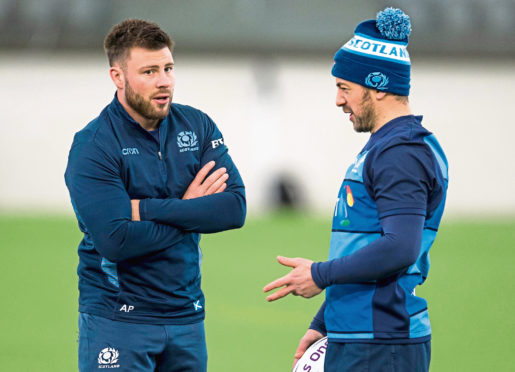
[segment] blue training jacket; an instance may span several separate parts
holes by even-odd
[[[79,311],[117,320],[139,323],[162,324],[181,324],[194,323],[204,319],[204,297],[200,287],[201,281],[200,267],[202,254],[199,245],[200,233],[209,233],[242,227],[246,213],[245,191],[241,177],[229,154],[222,135],[212,120],[204,113],[192,107],[173,103],[169,114],[160,124],[159,141],[130,117],[116,97],[100,115],[75,135],[69,155],[65,178],[75,213],[84,236],[78,247],[79,305]],[[229,176],[226,190],[221,193],[188,200],[180,199],[199,170],[212,159],[216,162],[215,169],[225,167]],[[140,199],[140,221],[132,221],[131,199]]]
[[[421,125],[422,118],[410,115],[395,119],[384,126],[373,135],[356,160],[348,169],[340,190],[333,220],[329,260],[352,255],[383,236],[380,219],[396,215],[417,215],[425,218],[420,248],[416,262],[409,267],[376,280],[338,284],[327,287],[324,318],[328,337],[334,342],[405,343],[423,342],[430,339],[431,331],[426,300],[415,295],[415,287],[422,284],[429,274],[429,250],[435,238],[444,209],[448,180],[448,167],[446,157],[436,138]],[[422,175],[410,173],[409,163],[420,163],[419,168],[424,170]],[[390,159],[379,166],[379,159],[388,155]]]

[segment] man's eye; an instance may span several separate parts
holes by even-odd
[[[147,75],[151,75],[153,71],[151,70],[145,70],[143,73]]]
[[[175,68],[173,66],[169,67],[166,67],[165,70],[166,72],[170,72]]]

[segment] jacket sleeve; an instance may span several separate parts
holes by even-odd
[[[113,262],[117,262],[166,249],[180,242],[184,237],[185,233],[176,228],[149,221],[132,221],[132,213],[130,199],[121,179],[117,161],[108,155],[92,142],[79,143],[74,140],[69,156],[65,179],[76,215],[80,223],[93,240],[96,250],[104,257]]]
[[[327,335],[327,331],[325,325],[325,314],[326,302],[324,301],[319,310],[313,319],[309,327],[309,329],[311,329],[315,330],[319,332],[325,336]]]
[[[206,124],[206,134],[203,146],[200,168],[213,159],[216,164],[214,170],[225,167],[229,176],[227,182],[227,187],[224,192],[193,199],[184,200],[176,198],[160,199],[145,199],[140,201],[140,216],[142,220],[151,221],[170,225],[189,232],[206,233],[212,233],[242,227],[245,221],[246,211],[245,188],[241,177],[229,154],[221,133],[209,117],[205,116]]]
[[[384,232],[383,236],[350,255],[324,262],[314,263],[311,268],[312,277],[317,286],[323,289],[331,285],[338,284],[357,283],[382,279],[403,271],[416,262],[420,249],[425,216],[415,215],[395,215],[381,219],[381,225]]]
[[[431,156],[425,146],[413,145],[394,146],[383,152],[374,160],[370,175],[364,174],[365,185],[370,185],[368,189],[376,202],[381,226],[383,232],[382,236],[364,247],[347,256],[312,265],[312,274],[315,282],[321,289],[334,284],[356,283],[383,279],[404,271],[417,260],[420,250],[425,219],[428,196],[435,184],[434,168]]]

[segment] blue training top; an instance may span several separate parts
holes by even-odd
[[[201,321],[204,317],[204,297],[200,287],[201,279],[200,269],[201,253],[199,246],[200,233],[210,233],[240,227],[244,224],[246,209],[244,185],[236,167],[230,157],[222,135],[212,120],[204,113],[191,107],[173,103],[169,114],[160,124],[158,140],[133,120],[115,96],[114,100],[102,111],[100,115],[75,135],[69,155],[65,178],[80,229],[85,235],[78,246],[79,311],[117,320],[139,323],[162,324],[186,324]],[[199,169],[211,160],[216,162],[215,169],[225,167],[229,176],[225,192],[189,200],[180,200]],[[131,199],[140,199],[140,221],[132,221]]]
[[[410,115],[393,119],[374,133],[347,172],[340,190],[333,221],[329,261],[312,264],[313,279],[319,287],[326,288],[326,301],[310,326],[326,334],[332,342],[407,343],[422,342],[430,338],[431,330],[425,300],[415,295],[415,287],[425,282],[429,269],[429,250],[435,238],[443,212],[448,181],[447,160],[435,137],[420,125],[422,118]]]

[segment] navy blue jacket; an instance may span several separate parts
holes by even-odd
[[[333,219],[329,261],[313,264],[311,269],[315,283],[321,288],[326,288],[326,301],[312,323],[311,328],[327,334],[331,342],[391,343],[399,344],[424,342],[432,338],[426,299],[415,295],[415,287],[423,284],[429,273],[429,251],[435,239],[444,209],[448,182],[448,165],[446,157],[435,136],[422,126],[422,116],[407,115],[396,118],[387,123],[374,133],[347,171],[340,190]]]
[[[210,233],[241,227],[245,221],[246,209],[244,185],[225,144],[222,135],[212,120],[204,113],[191,107],[173,103],[169,114],[160,124],[159,141],[130,117],[116,97],[92,122],[75,135],[70,152],[65,177],[79,225],[84,237],[79,246],[79,311],[128,322],[159,324],[185,324],[201,321],[204,317],[204,297],[200,287],[201,277],[200,271],[201,253],[199,246],[200,233]],[[229,176],[226,190],[221,193],[188,200],[180,199],[199,170],[212,159],[216,162],[215,169],[225,167]],[[131,199],[140,199],[140,221],[132,221]]]

